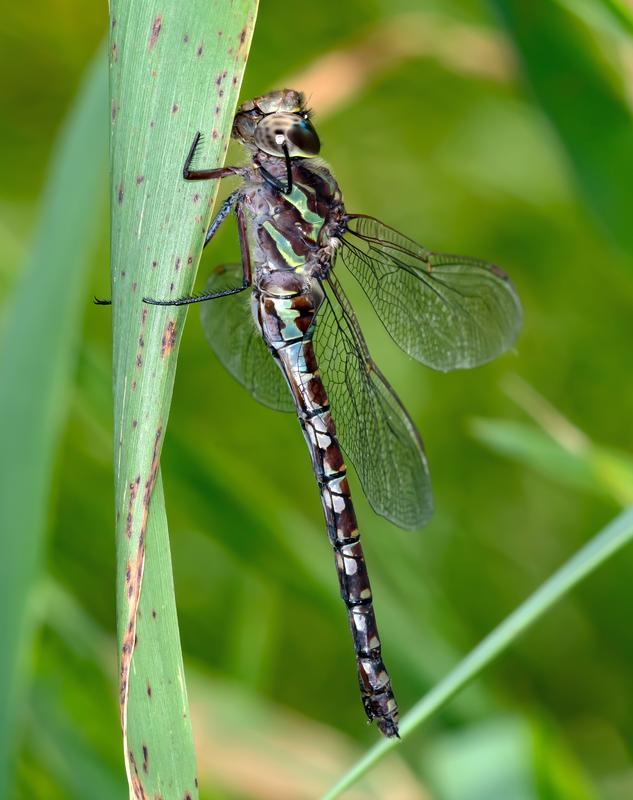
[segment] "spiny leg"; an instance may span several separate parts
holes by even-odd
[[[202,135],[199,131],[194,138],[183,167],[183,178],[188,181],[218,179],[232,175],[239,174],[239,168],[227,167],[205,170],[191,170],[191,165],[198,147],[202,140]],[[240,190],[235,190],[224,202],[218,213],[212,221],[206,234],[203,246],[205,248],[235,205]],[[144,298],[144,302],[157,305],[182,305],[188,302],[197,302],[213,298],[205,295],[194,298],[183,298],[179,301],[153,301],[148,298]],[[93,304],[103,306],[111,305],[112,300],[102,299],[94,297]],[[243,286],[232,290],[227,293],[234,293],[247,287]]]
[[[218,212],[210,224],[205,237],[203,248],[206,247],[213,238],[224,221],[235,207],[240,191],[238,188],[226,198]]]
[[[246,226],[241,205],[237,202],[240,190],[236,190],[226,199],[218,213],[212,222],[207,233],[204,246],[210,241],[233,208],[235,207],[238,225],[238,232],[242,257],[243,281],[241,286],[217,292],[208,293],[171,300],[160,301],[150,298],[143,298],[144,302],[151,305],[168,306],[179,306],[192,304],[238,293],[246,289],[251,285],[252,279],[250,256],[246,234]]]
[[[226,167],[197,170],[192,170],[191,165],[198,147],[202,140],[202,135],[199,131],[194,138],[184,164],[183,171],[183,179],[191,181],[219,179],[233,175],[240,174],[241,170],[239,167]]]

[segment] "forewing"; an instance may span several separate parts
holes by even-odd
[[[331,404],[333,417],[341,445],[354,467],[370,504],[376,512],[403,528],[414,529],[423,526],[432,515],[432,495],[427,463],[422,443],[413,423],[395,393],[371,359],[357,321],[339,284],[331,275],[324,287],[326,296],[317,317],[314,343],[322,378]]]
[[[251,290],[211,300],[202,304],[201,320],[206,339],[226,369],[261,403],[275,410],[294,411],[290,394],[281,371],[274,361],[255,325],[250,308]],[[241,285],[243,269],[238,265],[222,265],[212,272],[205,287],[205,292],[214,292]]]
[[[507,275],[496,266],[471,258],[430,252],[372,217],[350,215],[338,256],[362,287],[386,329],[398,345],[412,357],[428,366],[441,371],[472,367],[488,362],[512,346],[520,328],[522,312],[518,297]]]

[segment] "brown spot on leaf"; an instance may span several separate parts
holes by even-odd
[[[141,478],[139,474],[134,481],[130,482],[129,487],[129,492],[130,492],[128,504],[128,511],[126,521],[126,535],[129,540],[132,534],[133,518],[133,507],[137,496]],[[130,577],[130,565],[128,561],[126,573],[126,582],[129,583]]]
[[[142,534],[144,534],[145,529],[146,517],[154,485],[159,467],[159,454],[160,450],[159,446],[162,433],[162,427],[159,427],[156,431],[149,477],[145,485],[145,490],[143,500],[144,510],[145,514],[144,519],[144,523],[142,527]],[[175,334],[175,323],[172,323],[174,327],[174,336]],[[139,564],[139,570],[143,568],[139,562]],[[142,539],[138,544],[142,546]]]
[[[193,262],[193,257],[191,256],[189,256],[187,260],[187,265],[191,265]]]
[[[177,332],[176,331],[176,324],[174,320],[169,320],[167,324],[162,338],[161,353],[161,357],[164,358],[171,353],[176,341]]]
[[[246,39],[247,33],[247,29],[245,26],[240,33],[240,45],[243,45]]]
[[[132,773],[131,777],[132,789],[134,796],[137,800],[147,800],[147,796],[144,789],[142,782],[139,775],[138,770],[133,752],[129,749],[128,755]]]
[[[152,688],[149,682],[148,681],[146,689],[147,695],[151,700],[152,694]]]
[[[212,133],[212,137],[214,140],[218,138],[218,131],[215,129],[213,129]]]
[[[111,62],[114,63],[117,61],[117,45],[115,41],[113,41],[111,47]]]
[[[138,420],[134,419],[132,422],[132,426],[134,430],[136,428],[138,424]]]
[[[187,44],[189,41],[189,36],[188,34],[184,34],[183,39],[183,43]]]
[[[180,257],[177,257],[175,263],[175,271],[178,272],[180,268],[181,264],[181,260]]]
[[[136,631],[136,623],[143,573],[145,554],[145,536],[149,507],[159,468],[160,454],[160,442],[162,434],[162,427],[158,427],[156,431],[150,470],[145,485],[143,499],[143,515],[141,520],[139,537],[134,563],[136,570],[136,581],[131,580],[132,565],[129,561],[125,579],[128,583],[128,629],[123,641],[120,662],[119,686],[121,721],[124,731],[127,731],[127,719],[128,679],[133,650],[137,642]],[[137,797],[145,797],[140,780],[136,786],[133,779],[133,788]],[[138,775],[132,754],[130,752],[130,763],[136,776]],[[129,623],[133,623],[131,629]]]
[[[121,205],[123,201],[124,195],[124,186],[123,181],[121,181],[118,187],[117,200],[118,198],[118,204]]]
[[[177,113],[179,107],[178,106],[175,102],[172,107],[171,112],[173,114]]]
[[[152,27],[148,47],[149,51],[152,51],[156,44],[158,38],[160,34],[162,27],[162,16],[158,16],[153,20]]]
[[[136,357],[136,366],[137,368],[141,368],[143,363],[142,356],[139,352]]]
[[[144,744],[142,745],[143,757],[143,771],[148,774],[148,750],[147,746]]]
[[[203,52],[203,43],[202,43],[198,46],[197,51],[197,56],[200,57],[202,56]]]
[[[145,176],[143,175],[137,175],[136,180],[136,184],[137,186],[142,184],[144,182],[145,178]]]
[[[200,199],[200,195],[196,193],[196,194],[193,195],[193,202],[194,204],[198,203]]]
[[[155,619],[157,617],[157,613],[155,609],[152,609],[152,617]]]
[[[118,113],[119,107],[115,100],[113,100],[112,102],[111,111],[111,115],[112,121],[113,123],[116,119]]]

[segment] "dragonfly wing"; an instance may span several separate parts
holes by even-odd
[[[255,325],[250,308],[251,291],[246,290],[239,293],[218,298],[202,304],[201,320],[206,339],[223,365],[237,381],[243,385],[259,402],[275,410],[294,411],[291,397],[281,371],[274,361]],[[240,285],[242,278],[241,265],[220,265],[211,274],[205,287],[205,292],[214,292]]]
[[[341,446],[352,463],[371,506],[378,513],[403,528],[415,529],[425,525],[432,513],[432,493],[426,458],[419,434],[396,394],[371,359],[365,341],[349,303],[336,279],[331,274],[324,286],[325,298],[318,314],[314,337],[315,349],[324,384],[332,406],[332,412]]]
[[[347,230],[337,256],[361,285],[386,329],[398,345],[412,357],[428,366],[441,371],[472,367],[488,362],[512,346],[520,328],[522,313],[518,297],[507,275],[496,266],[471,258],[431,252],[374,218],[360,215],[348,215]]]

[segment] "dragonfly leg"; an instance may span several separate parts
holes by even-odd
[[[203,248],[210,242],[217,232],[221,225],[235,207],[239,193],[238,189],[226,198],[220,209],[212,221],[206,234]],[[102,306],[113,304],[111,300],[101,299],[94,296],[94,304]],[[212,296],[200,296],[193,298],[180,298],[192,302],[199,302],[206,299],[212,299]],[[150,304],[167,305],[187,304],[179,301],[170,301],[165,302],[153,301]],[[229,290],[229,293],[234,293],[245,289],[250,283],[250,273],[248,283],[242,286]],[[149,298],[144,298],[144,302],[150,302]]]
[[[176,299],[164,300],[159,300],[147,297],[143,297],[143,302],[147,304],[159,306],[179,306],[188,305],[235,294],[245,290],[250,286],[250,280],[244,279],[241,286],[223,290],[221,291],[201,294],[192,296],[188,296]]]
[[[241,169],[237,167],[226,167],[198,170],[192,170],[191,165],[198,147],[203,137],[199,131],[195,136],[185,161],[183,169],[183,179],[191,181],[219,179],[233,175],[240,174]]]
[[[203,247],[206,247],[215,235],[221,225],[235,207],[240,191],[239,189],[228,196],[217,213],[213,220],[212,220],[205,236]]]
[[[252,280],[251,264],[246,233],[246,226],[241,205],[237,203],[236,212],[240,244],[242,255],[243,281],[241,286],[219,291],[170,300],[157,300],[145,297],[143,301],[148,304],[163,306],[182,306],[214,299],[225,296],[236,294],[250,287]],[[225,218],[236,205],[239,192],[237,191],[227,198],[211,225],[205,239],[205,245],[211,239]]]
[[[238,233],[241,254],[243,274],[243,280],[246,285],[250,285],[252,281],[252,269],[249,244],[248,241],[247,226],[242,205],[238,203],[236,210]]]
[[[271,185],[279,190],[283,194],[291,194],[293,186],[291,159],[286,144],[283,144],[283,148],[286,168],[286,186],[279,179],[274,176],[264,167],[260,165],[260,169],[265,180]]]

